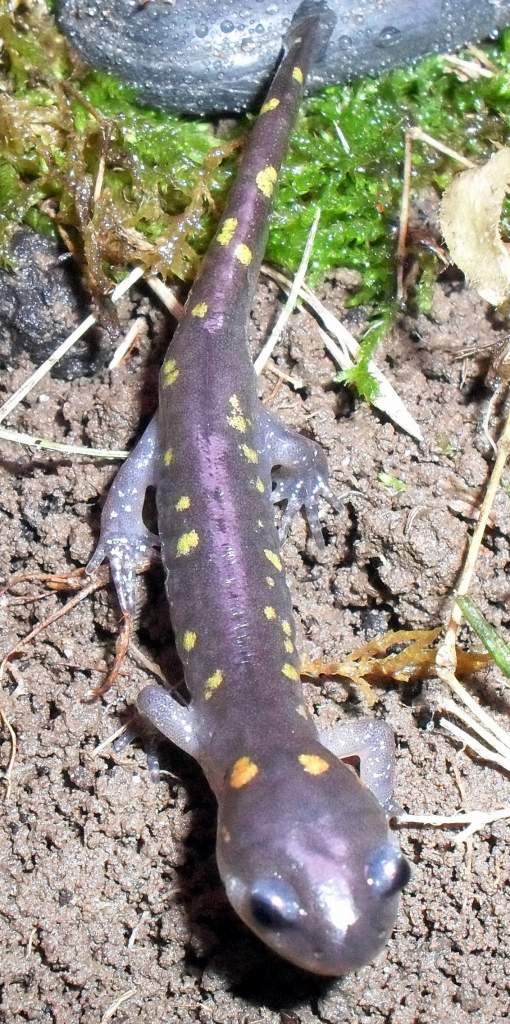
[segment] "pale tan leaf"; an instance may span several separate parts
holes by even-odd
[[[510,148],[501,148],[484,165],[458,173],[444,194],[441,206],[441,226],[453,262],[462,270],[469,282],[485,300],[495,306],[499,305],[510,296],[510,255],[508,246],[501,240],[500,229],[501,208],[510,185]]]

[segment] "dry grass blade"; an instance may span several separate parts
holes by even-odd
[[[467,840],[476,832],[493,823],[510,817],[510,806],[491,811],[474,810],[448,815],[420,815],[404,814],[399,816],[397,820],[398,827],[412,827],[416,826],[462,828],[462,832],[455,839],[456,844]]]
[[[124,460],[129,455],[129,451],[123,450],[92,448],[85,446],[66,444],[28,434],[0,427],[0,438],[4,440],[34,448],[41,451],[53,451],[61,453],[67,456],[76,455],[83,455],[95,458],[111,460]]]
[[[100,1024],[106,1024],[114,1016],[121,1005],[129,999],[136,993],[137,989],[134,986],[116,998],[101,1017]]]
[[[119,345],[117,347],[108,365],[109,370],[115,369],[123,363],[131,351],[142,332],[145,321],[143,317],[137,317],[131,324]]]
[[[481,743],[470,734],[457,726],[448,719],[441,718],[440,725],[460,742],[462,747],[470,749],[482,759],[496,765],[501,768],[506,772],[510,772],[510,758],[502,756],[493,750]],[[456,711],[457,716],[460,713]]]
[[[36,385],[86,332],[92,326],[96,323],[96,318],[90,315],[72,332],[21,386],[0,408],[0,423],[4,420],[29,393]],[[127,275],[125,279],[116,286],[111,295],[111,301],[116,302],[122,295],[126,293],[133,284],[143,276],[143,268],[137,266]]]
[[[335,315],[329,311],[308,286],[302,285],[299,296],[305,304],[315,315],[323,326],[324,330],[319,327],[324,346],[338,365],[344,370],[352,367],[359,354],[359,343]],[[379,391],[372,403],[403,430],[419,441],[423,439],[420,427],[381,370],[371,360],[369,370],[379,384]],[[291,287],[291,282],[285,275],[264,264],[263,272],[288,292]]]
[[[321,214],[320,208],[315,213],[308,235],[299,267],[289,290],[286,301],[269,336],[254,363],[255,373],[260,374],[263,370],[275,347],[295,307],[305,279]]]

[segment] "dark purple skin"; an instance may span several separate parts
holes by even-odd
[[[89,570],[108,556],[123,611],[134,612],[134,568],[154,542],[143,523],[142,510],[146,487],[156,484],[159,533],[170,613],[192,703],[183,708],[160,686],[147,687],[139,696],[138,707],[155,727],[199,761],[219,802],[217,860],[229,899],[243,920],[272,948],[295,964],[319,974],[338,975],[369,962],[383,946],[394,924],[400,891],[410,872],[387,827],[393,783],[393,733],[385,723],[369,719],[320,733],[304,708],[294,636],[291,601],[280,560],[272,500],[287,501],[285,520],[304,506],[317,540],[320,536],[316,505],[319,494],[331,501],[324,455],[316,444],[281,427],[261,405],[246,342],[247,321],[263,253],[272,191],[294,121],[307,72],[325,25],[325,4],[302,4],[288,35],[281,64],[251,135],[219,229],[188,298],[185,314],[173,338],[161,371],[159,412],[118,474],[103,510],[101,539]],[[359,756],[361,779],[340,758]]]

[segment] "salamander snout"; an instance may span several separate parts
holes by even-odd
[[[338,762],[330,766],[331,786],[323,776],[291,778],[291,764],[266,786],[263,779],[248,792],[225,795],[220,804],[220,825],[217,850],[219,867],[230,902],[243,921],[269,947],[297,966],[325,976],[338,976],[368,964],[381,951],[394,928],[400,893],[410,878],[410,867],[391,834],[385,810],[348,767]]]

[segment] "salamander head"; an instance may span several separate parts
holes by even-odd
[[[340,975],[369,963],[382,948],[393,929],[401,890],[409,878],[409,865],[392,840],[384,810],[349,767],[314,742],[312,751],[302,755],[280,751],[262,764],[240,757],[231,770],[220,804],[217,856],[220,872],[231,904],[245,923],[272,949],[299,967],[324,975]]]

